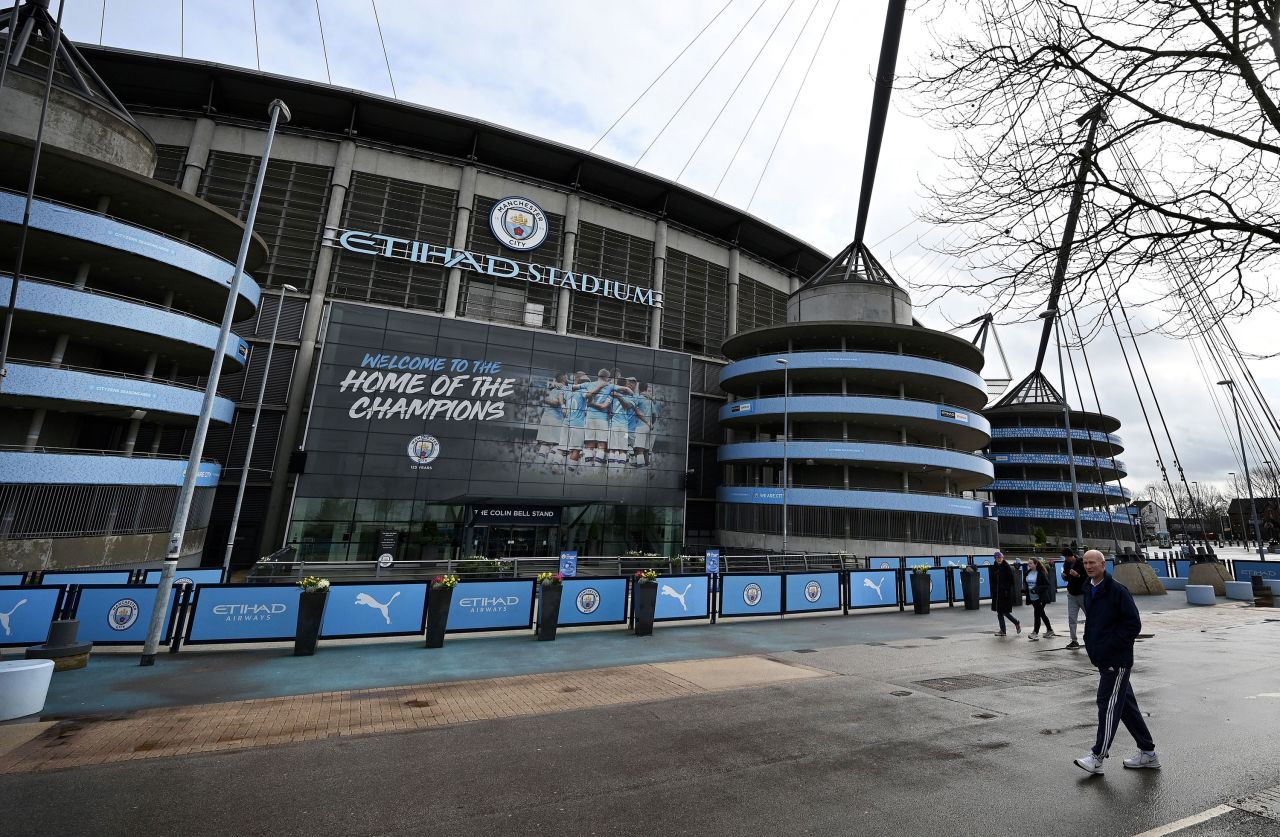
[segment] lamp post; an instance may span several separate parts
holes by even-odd
[[[1239,539],[1242,541],[1246,549],[1248,548],[1248,528],[1244,513],[1243,504],[1240,504],[1240,517],[1241,527]],[[1228,472],[1228,476],[1231,477],[1232,491],[1237,495],[1236,499],[1239,500],[1238,484],[1234,481],[1237,475],[1236,472]],[[1229,519],[1229,510],[1228,512],[1228,521]]]
[[[1228,387],[1231,393],[1234,413],[1236,421],[1241,455],[1241,462],[1245,477],[1247,489],[1249,495],[1250,511],[1252,517],[1257,549],[1260,560],[1265,560],[1261,537],[1261,533],[1247,460],[1247,454],[1242,429],[1235,386],[1233,379],[1226,379],[1216,383]]]
[[[270,120],[255,185],[249,205],[236,262],[229,283],[227,299],[206,385],[200,414],[196,425],[183,483],[173,518],[167,552],[140,662],[141,667],[154,665],[163,625],[168,613],[168,602],[187,525],[204,447],[238,299],[272,146],[278,123],[282,120],[287,123],[291,117],[288,107],[278,98],[269,104]]]
[[[788,514],[787,492],[789,481],[788,445],[789,441],[789,360],[777,357],[776,362],[783,367],[784,383],[783,404],[784,410],[783,447],[782,482],[782,553],[785,557],[787,552]]]
[[[298,292],[297,288],[288,284],[283,284],[279,295],[266,357],[255,405],[248,444],[239,484],[223,562],[223,577],[225,581],[229,576],[231,559],[241,510],[254,450],[261,412],[276,342],[277,334],[285,297],[283,292]]]
[[[1207,552],[1212,552],[1212,548],[1208,541],[1205,526],[1205,514],[1199,496],[1199,482],[1194,480],[1190,483],[1194,488],[1191,493],[1191,504],[1193,512],[1196,516],[1202,539]]]

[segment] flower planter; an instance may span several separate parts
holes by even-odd
[[[972,572],[961,572],[960,576],[964,606],[965,610],[978,610],[980,606],[980,569]]]
[[[329,593],[328,588],[316,591],[299,593],[298,602],[298,612],[294,651],[294,656],[307,656],[314,655],[318,640],[325,607]]]
[[[911,572],[910,582],[912,591],[914,614],[929,614],[930,608],[931,576],[927,573]]]
[[[542,584],[540,588],[540,601],[538,613],[537,636],[538,641],[554,641],[556,637],[559,613],[563,591],[563,584]]]
[[[452,596],[453,588],[444,586],[435,586],[430,589],[428,601],[428,608],[425,647],[430,648],[439,648],[443,646]]]
[[[634,631],[636,636],[648,636],[652,634],[654,618],[656,607],[658,585],[654,582],[637,582],[633,588],[633,605]]]

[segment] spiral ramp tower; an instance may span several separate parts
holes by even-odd
[[[1122,440],[1115,432],[1121,427],[1118,418],[1099,413],[1064,408],[1064,398],[1042,374],[1035,371],[984,412],[991,425],[991,441],[987,456],[995,468],[995,480],[991,486],[1002,542],[1009,545],[1034,544],[1036,529],[1043,529],[1050,545],[1066,545],[1076,541],[1072,465],[1085,545],[1134,546],[1134,521],[1128,511],[1132,494],[1120,484],[1127,474],[1125,463],[1116,457],[1124,451]]]
[[[966,340],[921,326],[912,319],[911,299],[862,244],[854,242],[789,297],[787,323],[738,333],[724,343],[723,352],[732,361],[722,372],[719,386],[733,398],[719,413],[727,439],[718,452],[725,478],[718,495],[720,540],[727,547],[781,550],[784,500],[787,513],[787,551],[843,552],[861,555],[928,555],[994,547],[997,529],[983,501],[973,495],[992,481],[993,467],[979,452],[990,440],[988,424],[980,412],[987,400],[982,351]]]
[[[71,43],[58,32],[43,1],[0,12],[0,43],[13,31],[12,53],[0,93],[0,303],[7,304],[13,290],[30,173],[38,135],[42,143],[14,308],[5,377],[0,382],[0,570],[132,564],[163,558],[187,459],[156,454],[165,433],[189,436],[198,416],[244,228],[239,221],[194,196],[152,179],[157,148]],[[220,465],[202,462],[184,550],[191,556],[201,551]],[[236,320],[248,319],[258,308],[260,287],[247,276],[236,301]],[[243,369],[248,345],[234,334],[222,361],[227,372]],[[213,407],[214,427],[232,420],[233,402],[219,397]],[[266,245],[255,237],[249,251],[248,271],[266,261]],[[55,63],[51,86],[45,85],[50,60]],[[42,136],[39,129],[46,93],[48,99]]]

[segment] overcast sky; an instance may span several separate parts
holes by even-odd
[[[884,16],[882,3],[860,0],[735,0],[596,148],[600,154],[640,167],[742,208],[828,252],[836,252],[852,238],[872,87]],[[397,95],[401,99],[478,118],[588,149],[725,5],[725,0],[696,0],[638,5],[585,0],[440,2],[424,0],[381,0],[377,5]],[[65,28],[75,40],[256,67],[252,0],[104,0],[77,0],[66,9]],[[261,70],[393,95],[370,0],[320,0],[327,65],[315,0],[256,0]],[[921,185],[939,176],[950,139],[908,115],[905,101],[897,101],[887,126],[866,241],[907,287],[919,280],[935,281],[956,267],[924,246],[941,235],[915,218],[924,203]],[[1141,343],[1188,480],[1226,485],[1226,471],[1238,471],[1213,399],[1186,342],[1152,336]],[[1103,409],[1122,420],[1130,488],[1136,491],[1158,477],[1154,450],[1114,339],[1104,337],[1088,349]],[[1030,371],[1039,334],[1038,322],[997,327],[1017,381]],[[924,325],[945,329],[985,311],[980,299],[957,299],[915,312]],[[1280,320],[1272,310],[1233,330],[1245,351],[1274,352]],[[930,37],[919,20],[908,14],[899,60],[900,70],[927,49]],[[1280,384],[1280,360],[1254,362],[1253,372],[1268,395]],[[998,360],[989,352],[987,375],[1000,372]],[[695,87],[723,52],[723,57],[694,93]],[[1159,426],[1166,465],[1173,466]],[[794,99],[794,108],[784,132],[781,125]]]

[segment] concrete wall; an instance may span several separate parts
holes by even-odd
[[[166,531],[145,534],[8,540],[0,540],[0,571],[24,571],[104,567],[123,567],[150,564],[158,565],[165,559],[169,536]],[[207,529],[188,530],[183,542],[182,558],[198,559],[204,547]]]

